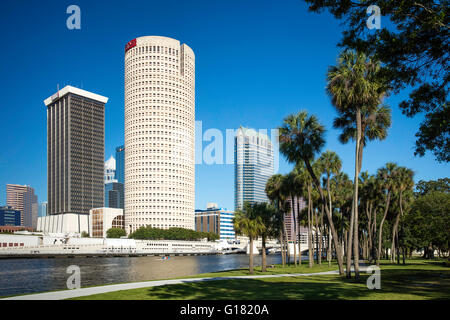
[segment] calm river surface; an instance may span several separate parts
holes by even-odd
[[[0,296],[4,296],[67,289],[66,282],[70,274],[66,274],[66,269],[72,265],[80,266],[81,276],[81,287],[119,283],[189,276],[197,274],[243,268],[248,268],[248,255],[242,254],[226,255],[184,256],[175,256],[166,261],[161,261],[159,256],[140,257],[82,258],[24,259],[0,259]],[[281,264],[281,255],[277,254],[267,255],[267,264]],[[254,256],[254,265],[261,265],[261,256]]]

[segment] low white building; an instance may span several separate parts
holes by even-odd
[[[37,223],[37,231],[39,231],[47,234],[51,233],[55,234],[80,234],[84,231],[89,232],[89,214],[68,213],[63,214],[49,215],[43,217],[39,217]]]
[[[111,228],[120,228],[124,229],[124,220],[123,209],[113,208],[105,208],[95,208],[90,210],[89,219],[89,236],[93,238],[106,238],[106,232]]]

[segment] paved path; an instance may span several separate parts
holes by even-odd
[[[163,280],[139,282],[93,287],[59,291],[33,294],[17,296],[1,299],[0,300],[60,300],[105,293],[117,291],[160,286],[175,284],[179,284],[195,282],[223,280],[240,279],[256,279],[280,277],[294,277],[303,276],[324,275],[339,274],[338,270],[334,271],[330,271],[317,273],[276,274],[272,275],[237,276],[227,277],[188,278],[184,279]],[[365,266],[361,266],[359,271],[365,272],[366,268]]]
[[[59,291],[17,296],[6,298],[1,300],[60,300],[78,297],[124,290],[143,288],[152,287],[175,284],[180,284],[193,282],[210,281],[220,280],[241,279],[254,279],[278,277],[285,277],[308,276],[315,275],[338,274],[338,271],[330,271],[326,272],[316,273],[303,274],[305,273],[293,274],[261,275],[249,276],[218,277],[200,278],[175,279],[171,280],[166,280],[150,281],[131,283],[111,285],[96,287],[83,288],[70,290]]]

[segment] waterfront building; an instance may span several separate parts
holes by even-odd
[[[11,207],[21,212],[21,225],[23,226],[32,228],[35,214],[37,217],[37,212],[34,204],[37,204],[37,197],[34,193],[34,189],[32,187],[24,185],[8,184],[6,185],[7,199],[7,206]]]
[[[124,184],[125,178],[125,148],[124,146],[120,146],[116,148],[116,164],[115,179],[120,183]]]
[[[43,202],[39,204],[38,217],[43,217],[47,215],[47,202]]]
[[[287,240],[293,242],[298,240],[299,224],[298,214],[302,212],[306,207],[307,209],[307,204],[305,200],[301,197],[296,196],[294,199],[294,206],[292,206],[292,199],[290,198],[286,199],[286,201],[289,205],[289,211],[285,213],[284,218],[285,223]],[[307,229],[303,227],[300,227],[300,240],[302,244],[307,243]],[[295,214],[295,220],[297,223],[297,230],[295,230],[294,216]]]
[[[105,188],[104,207],[113,208],[119,208],[124,209],[124,183],[112,182],[111,183],[105,184]]]
[[[8,206],[2,206],[4,207],[0,207],[0,226],[21,226],[21,211],[19,210],[13,209],[12,207]]]
[[[44,217],[39,217],[37,220],[37,226],[36,230],[45,234],[60,234],[69,235],[80,234],[84,231],[89,233],[89,214],[79,213],[64,213],[62,214],[50,214]]]
[[[235,210],[242,209],[245,201],[251,204],[258,202],[269,202],[265,191],[265,187],[268,180],[274,173],[274,153],[272,143],[267,135],[252,129],[240,127],[237,131],[235,138],[235,156],[234,160],[235,170]]]
[[[65,219],[68,224],[79,219],[72,220],[72,214],[88,214],[90,209],[103,206],[104,186],[103,176],[104,172],[104,118],[105,108],[108,98],[80,89],[70,86],[66,86],[44,101],[47,108],[47,140],[48,194],[48,215],[69,215],[55,219],[59,222]],[[81,230],[81,226],[78,222],[75,226],[66,226],[61,229],[77,231]]]
[[[106,232],[111,228],[119,228],[124,229],[124,222],[123,209],[111,208],[95,208],[90,210],[89,221],[89,227],[90,225],[89,233],[90,237],[95,238],[106,238]]]
[[[164,229],[175,227],[194,229],[195,173],[195,58],[193,50],[185,44],[180,45],[178,40],[157,36],[143,36],[130,41],[125,48],[125,189],[125,227],[128,234],[145,225]]]
[[[219,208],[217,204],[213,203],[208,203],[206,210],[195,210],[195,230],[199,232],[211,232],[219,235],[221,240],[224,239],[229,240],[233,239],[234,240],[236,236],[233,224],[234,212],[223,208]]]
[[[115,180],[116,168],[116,161],[114,157],[112,155],[106,162],[105,160],[104,169],[104,184],[112,183],[113,182],[117,182],[116,178]]]

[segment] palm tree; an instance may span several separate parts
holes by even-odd
[[[277,234],[279,238],[281,248],[282,262],[284,268],[286,261],[285,238],[285,233],[284,204],[283,206],[284,196],[282,191],[283,175],[279,174],[275,174],[269,178],[266,184],[265,191],[267,196],[271,203],[275,206],[276,210],[277,219],[275,220],[279,223],[277,225],[278,227]]]
[[[354,51],[346,50],[340,54],[337,66],[333,66],[329,68],[327,76],[327,91],[333,103],[341,117],[337,119],[343,119],[347,121],[344,131],[344,136],[351,137],[356,140],[355,147],[355,165],[354,190],[351,216],[350,221],[349,243],[352,244],[353,231],[354,233],[353,244],[355,272],[355,276],[359,278],[358,207],[358,181],[362,163],[362,152],[365,142],[366,130],[371,133],[370,129],[376,127],[377,122],[373,119],[364,123],[368,127],[363,129],[363,119],[370,118],[376,111],[387,91],[387,87],[381,80],[379,75],[380,63],[369,58],[363,53],[358,53]],[[347,254],[347,277],[351,277],[351,260],[352,254]],[[335,121],[335,127],[340,125],[339,120]],[[356,130],[352,127],[356,124]],[[382,136],[375,135],[377,138]]]
[[[407,190],[412,190],[414,186],[414,179],[413,181],[414,173],[412,170],[405,167],[399,167],[397,170],[395,180],[394,189],[398,194],[398,202],[399,210],[396,215],[394,224],[392,230],[391,260],[393,261],[397,250],[398,244],[398,227],[401,215],[403,217],[403,193]]]
[[[246,202],[242,211],[238,209],[233,220],[233,223],[235,230],[238,235],[246,235],[249,239],[250,250],[249,259],[249,273],[253,275],[253,246],[254,240],[258,238],[259,235],[265,231],[265,227],[260,216],[255,216],[254,205],[251,205],[247,202]]]
[[[316,153],[319,153],[325,142],[323,137],[324,131],[324,127],[320,124],[315,116],[309,116],[306,111],[300,111],[299,113],[290,115],[284,119],[284,122],[281,128],[279,128],[280,136],[280,150],[282,154],[286,156],[287,160],[292,163],[296,164],[303,161],[307,170],[311,176],[313,182],[320,194],[321,199],[324,205],[328,220],[332,233],[334,244],[337,251],[341,250],[337,239],[337,235],[334,226],[331,213],[329,209],[322,189],[319,181],[313,170],[311,163]],[[344,274],[343,266],[341,257],[337,254],[340,274]]]
[[[352,201],[353,193],[353,184],[346,173],[341,172],[332,177],[330,183],[330,189],[332,196],[335,200],[334,201],[337,213],[335,214],[339,214],[338,219],[340,228],[339,229],[341,236],[342,234],[341,240],[345,245],[339,253],[343,258],[345,252],[349,253],[348,239],[348,235],[350,211]]]
[[[312,179],[310,175],[307,171],[302,163],[298,163],[293,171],[296,173],[296,179],[300,193],[298,194],[302,194],[306,190],[308,201],[306,222],[308,231],[308,246],[309,266],[310,268],[314,265],[313,258],[313,251],[312,247],[313,243],[312,236],[312,228],[311,224],[312,220],[312,211],[313,205],[312,192]],[[317,169],[317,165],[313,164],[312,167],[318,175]],[[298,234],[299,241],[300,243],[300,234]],[[301,258],[301,252],[300,254],[300,260]]]
[[[296,243],[297,229],[297,218],[295,202],[295,199],[298,193],[299,195],[298,185],[296,182],[296,172],[291,172],[284,176],[282,184],[282,189],[285,196],[290,199],[290,211],[292,212],[292,216],[294,229],[293,231],[294,235],[294,243],[293,247],[294,251],[294,265],[297,266],[297,247]]]
[[[266,272],[266,241],[268,237],[272,237],[277,235],[279,230],[280,222],[275,207],[265,202],[257,203],[252,205],[252,211],[255,218],[260,218],[261,222],[264,227],[260,231],[259,235],[261,236],[262,244],[262,272]]]
[[[383,192],[385,196],[385,204],[384,213],[379,227],[378,238],[377,264],[378,266],[381,257],[382,243],[382,237],[383,225],[387,216],[389,209],[390,200],[392,192],[395,182],[395,177],[397,173],[398,167],[395,163],[387,163],[385,167],[378,169],[377,174],[377,179],[382,187],[383,188]]]
[[[337,175],[341,170],[342,166],[342,162],[337,154],[334,152],[327,150],[326,152],[322,153],[318,160],[318,165],[321,172],[325,174],[326,183],[326,187],[330,211],[333,212],[332,199],[331,191],[330,186],[330,180],[332,175]]]

